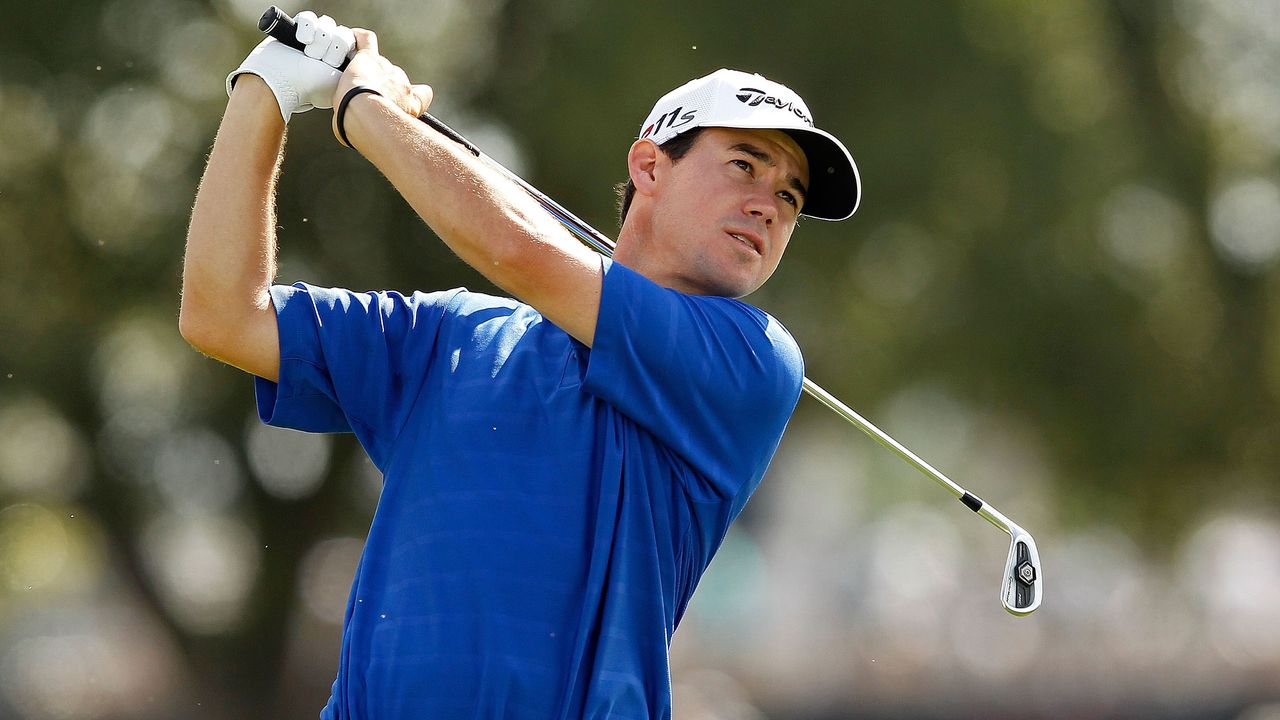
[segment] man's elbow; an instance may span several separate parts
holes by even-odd
[[[180,306],[178,324],[181,335],[191,346],[206,353],[211,340],[210,323],[192,308],[192,304],[184,299]]]
[[[189,250],[184,262],[180,291],[178,325],[181,336],[190,344],[200,350],[200,340],[208,333],[209,315],[200,299],[208,294],[203,288],[207,283],[206,274],[201,271],[205,264],[193,261]],[[193,230],[188,233],[188,247],[192,242]]]
[[[181,335],[191,346],[205,354],[215,354],[219,344],[226,334],[225,317],[210,309],[207,304],[200,301],[199,293],[188,287],[183,290],[179,311],[178,328]]]

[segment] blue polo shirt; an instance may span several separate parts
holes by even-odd
[[[297,284],[270,289],[278,317],[281,359],[279,384],[257,378],[258,413],[268,424],[314,432],[353,432],[384,476],[384,484],[346,609],[337,677],[322,719],[490,718],[647,720],[672,716],[668,645],[699,579],[765,471],[798,399],[803,372],[800,351],[786,330],[766,313],[734,299],[679,294],[607,259],[594,347],[586,348],[524,303],[461,290],[431,293],[362,293]]]

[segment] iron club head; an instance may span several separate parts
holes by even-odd
[[[1017,616],[1026,616],[1039,607],[1042,598],[1043,582],[1040,561],[1035,543],[1031,535],[1016,525],[1010,524],[1009,531],[1011,538],[1011,544],[1004,572],[1001,594],[1001,601],[1005,609],[1010,613]]]

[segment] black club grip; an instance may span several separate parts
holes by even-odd
[[[305,44],[298,40],[296,36],[297,25],[294,19],[284,11],[273,5],[268,8],[261,17],[258,23],[259,30],[285,45],[301,52],[305,50]],[[432,115],[424,113],[419,119],[425,122],[433,128],[461,145],[478,158],[481,154],[480,150],[464,137]],[[344,70],[351,60],[348,56],[337,69]]]
[[[305,51],[305,44],[298,40],[296,36],[297,25],[294,19],[284,11],[273,5],[267,9],[259,20],[258,27],[261,31],[287,46],[299,51]],[[349,62],[349,57],[339,66],[338,70],[344,70]]]

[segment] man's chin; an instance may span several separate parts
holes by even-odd
[[[753,292],[763,284],[762,279],[740,267],[732,268],[726,272],[710,272],[708,265],[703,265],[698,273],[684,273],[672,278],[670,283],[665,285],[687,294],[741,298]]]
[[[725,297],[738,299],[746,296],[758,289],[761,284],[744,281],[733,282],[722,280],[709,281],[701,285],[699,290],[696,294]]]

